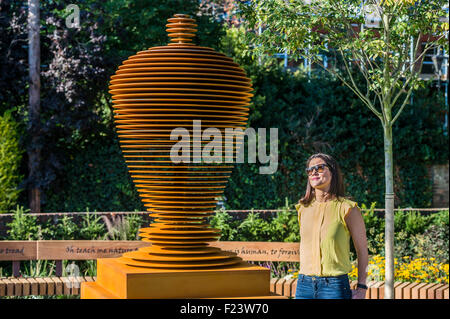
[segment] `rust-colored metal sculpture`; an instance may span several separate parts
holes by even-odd
[[[193,154],[189,163],[175,163],[171,160],[170,151],[173,145],[179,142],[169,139],[173,128],[184,127],[193,136],[193,120],[201,120],[202,130],[212,127],[219,129],[224,137],[226,128],[245,128],[252,88],[250,79],[246,77],[245,72],[230,58],[209,48],[191,44],[197,26],[194,19],[182,14],[177,14],[168,20],[167,31],[171,41],[167,46],[154,47],[140,52],[126,60],[112,77],[110,88],[113,100],[116,126],[124,156],[130,173],[145,206],[155,220],[149,227],[140,229],[140,236],[153,245],[123,255],[119,261],[131,266],[170,269],[182,269],[226,267],[243,261],[235,254],[208,246],[208,242],[215,241],[220,237],[220,231],[207,224],[205,219],[214,213],[218,198],[223,193],[234,164],[223,164],[225,156],[221,156],[222,163],[196,163],[202,154]],[[233,158],[243,141],[243,135],[231,146],[222,142],[222,151],[232,150]]]

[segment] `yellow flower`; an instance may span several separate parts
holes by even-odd
[[[394,260],[395,267],[394,270],[395,279],[398,281],[410,281],[414,280],[420,282],[428,282],[432,283],[437,282],[448,283],[449,279],[449,264],[443,264],[437,263],[435,258],[428,259],[423,257],[417,258],[410,258],[408,255]],[[375,280],[384,280],[385,271],[384,264],[384,257],[379,255],[370,257],[368,271],[368,276],[371,276]],[[357,277],[357,268],[353,263],[352,268],[352,274],[355,280]]]

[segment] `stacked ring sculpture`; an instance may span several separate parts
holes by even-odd
[[[223,193],[233,168],[233,162],[225,161],[226,156],[235,158],[237,152],[243,145],[243,135],[237,137],[233,144],[226,144],[224,138],[220,143],[224,152],[212,162],[205,162],[200,153],[191,152],[189,161],[173,162],[170,149],[179,141],[170,139],[172,130],[182,127],[192,138],[194,131],[194,121],[200,121],[202,132],[209,128],[217,128],[224,137],[226,129],[246,128],[252,87],[244,71],[230,58],[207,47],[198,46],[192,43],[197,26],[194,19],[182,14],[177,14],[168,19],[167,30],[171,42],[166,46],[160,46],[141,51],[125,60],[111,78],[109,89],[112,96],[115,124],[125,162],[142,201],[154,221],[147,227],[139,229],[142,240],[150,242],[151,246],[123,254],[118,260],[130,266],[171,269],[185,269],[226,267],[243,261],[234,253],[222,251],[207,244],[220,239],[220,230],[212,228],[207,222],[207,218],[213,215],[219,198]],[[202,146],[209,141],[200,141]]]

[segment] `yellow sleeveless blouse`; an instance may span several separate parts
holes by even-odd
[[[325,202],[318,202],[314,200],[307,206],[300,204],[295,205],[298,215],[300,230],[300,269],[298,273],[311,276],[337,276],[350,273],[352,269],[350,258],[350,233],[345,222],[345,217],[353,207],[357,207],[357,203],[348,199],[340,198]]]

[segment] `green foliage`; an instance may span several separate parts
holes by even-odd
[[[417,234],[411,241],[414,255],[421,257],[428,258],[435,258],[437,263],[449,263],[449,227],[445,225],[434,224],[429,227],[422,233]]]
[[[261,218],[258,213],[249,212],[247,217],[238,227],[238,237],[237,237],[239,241],[271,241],[271,228],[269,222]]]
[[[414,236],[409,235],[405,230],[399,228],[395,224],[396,230],[394,234],[394,254],[395,258],[402,258],[405,256],[416,256],[413,250],[412,241]],[[384,233],[383,235],[383,242],[379,243],[379,247],[378,252],[379,250],[381,256],[385,256],[384,241]]]
[[[134,240],[138,239],[138,230],[142,223],[142,217],[137,215],[130,215],[128,216],[112,216],[110,219],[105,216],[102,217],[104,222],[107,228],[107,232],[104,236],[104,239],[113,240]]]
[[[305,162],[310,155],[317,152],[325,152],[334,156],[342,167],[347,194],[351,196],[358,202],[384,202],[384,170],[383,133],[379,122],[346,87],[342,86],[337,80],[324,74],[313,74],[309,77],[300,71],[293,73],[273,66],[269,68],[251,69],[255,96],[252,100],[249,122],[250,127],[278,128],[278,141],[279,161],[278,170],[272,175],[263,175],[258,172],[260,164],[236,164],[225,192],[227,209],[261,209],[279,207],[284,204],[284,197],[295,203],[304,194],[307,179],[304,170]],[[426,174],[429,165],[447,162],[449,147],[441,147],[448,144],[448,137],[444,133],[440,113],[446,105],[428,88],[415,93],[414,103],[399,119],[394,127],[395,142],[394,149],[396,161],[394,168],[396,207],[430,207],[432,203],[432,179]]]
[[[90,240],[94,240],[101,239],[101,238],[105,231],[105,227],[103,223],[101,223],[101,216],[95,216],[95,215],[88,212],[83,216],[81,224],[82,224],[82,227],[80,231],[80,235],[81,239]]]
[[[222,31],[219,23],[213,20],[211,15],[206,14],[205,12],[201,15],[197,15],[199,8],[200,2],[192,0],[116,0],[89,9],[95,9],[97,13],[96,17],[102,17],[101,31],[108,36],[106,47],[107,54],[113,56],[121,61],[137,52],[154,46],[167,45],[169,42],[166,29],[167,19],[172,17],[176,13],[181,13],[188,14],[195,19],[198,26],[194,42],[203,46],[208,46],[217,47],[218,42]],[[88,1],[93,3],[96,1]]]
[[[243,220],[233,218],[230,214],[222,210],[218,211],[210,220],[211,225],[216,228],[221,230],[221,235],[220,240],[225,241],[243,241],[294,242],[299,241],[299,228],[297,214],[289,209],[287,204],[283,210],[274,215],[264,216],[259,213],[249,212]]]
[[[80,272],[81,275],[84,276],[90,276],[92,277],[97,276],[97,261],[95,260],[87,260],[79,264]]]
[[[218,211],[210,220],[211,225],[216,228],[221,230],[221,236],[220,240],[227,241],[246,241],[295,242],[299,241],[299,227],[297,213],[290,210],[288,201],[286,199],[286,205],[282,207],[281,211],[274,215],[262,216],[262,214],[250,212],[243,220],[235,219],[228,213],[222,210]]]
[[[56,220],[39,224],[35,216],[28,214],[21,206],[14,211],[13,221],[7,225],[8,240],[30,240],[47,239],[60,240],[64,239],[71,240],[82,239],[86,240],[99,239],[124,240],[134,240],[142,221],[142,217],[134,214],[119,218],[117,216],[110,219],[102,218],[93,214],[84,215],[78,226],[71,217],[65,216]],[[395,235],[395,258],[401,258],[406,256],[415,257],[433,257],[439,262],[448,263],[449,255],[449,210],[444,210],[439,212],[426,215],[419,214],[414,211],[399,211],[395,213],[396,228]],[[277,214],[268,213],[264,214],[251,213],[241,218],[221,210],[209,219],[211,226],[221,230],[221,241],[240,241],[299,242],[299,226],[296,212],[289,209],[289,202],[287,201]],[[383,215],[375,212],[375,203],[372,203],[369,209],[363,213],[368,241],[369,255],[384,255],[384,228]],[[54,271],[55,266],[53,261],[24,263],[22,273],[29,275],[51,275]],[[82,275],[95,276],[96,271],[95,261],[75,261]],[[286,268],[293,268],[287,263],[264,263],[263,267],[270,267],[276,276],[282,276],[288,273]],[[351,258],[355,260],[356,256],[353,248]],[[0,272],[8,273],[7,269],[0,268]],[[367,209],[366,205],[362,204],[361,209]],[[70,262],[65,260],[64,268]]]
[[[394,216],[395,220],[395,258],[401,258],[407,256],[412,257],[416,256],[437,257],[444,262],[448,259],[448,234],[449,210],[444,210],[437,213],[433,213],[428,215],[419,213],[415,211],[397,211]],[[242,221],[235,219],[229,214],[222,210],[211,218],[211,224],[222,231],[221,241],[256,241],[299,242],[299,226],[296,212],[288,209],[290,202],[286,202],[285,207],[275,215],[262,216],[262,214],[250,213]],[[384,219],[383,215],[374,211],[377,203],[372,203],[369,208],[363,203],[361,207],[366,228],[369,255],[379,255],[384,256],[385,251],[384,230]],[[351,258],[356,259],[356,254],[352,244]]]
[[[10,240],[51,240],[56,238],[59,233],[65,234],[69,230],[59,230],[58,226],[55,228],[51,220],[49,220],[39,223],[36,216],[29,214],[30,210],[18,205],[15,210],[10,211],[13,213],[13,220],[6,225],[8,229],[7,232]]]
[[[358,0],[347,1],[323,0],[316,6],[301,0],[283,1],[273,0],[240,1],[240,7],[247,29],[252,30],[262,27],[262,32],[246,32],[249,54],[257,57],[285,51],[293,58],[302,58],[306,57],[323,66],[323,58],[321,54],[325,52],[334,66],[325,69],[336,76],[382,121],[384,126],[390,127],[406,105],[412,91],[423,85],[418,68],[410,68],[408,58],[412,47],[414,57],[435,47],[442,46],[447,52],[448,42],[442,29],[444,24],[440,18],[446,16],[446,0],[421,1],[419,5],[409,1],[393,1],[396,5],[388,5],[386,1],[372,1],[364,3]],[[376,29],[369,27],[354,28],[355,24],[364,26],[368,9],[375,12],[381,21]],[[345,78],[340,70],[351,76],[352,67],[363,77],[366,89],[362,90],[353,78]],[[436,35],[426,41],[422,51],[419,46],[423,33]],[[358,64],[348,65],[357,59]],[[343,61],[336,61],[336,55]],[[393,109],[397,104],[399,108]]]
[[[394,215],[395,232],[394,245],[395,250],[394,254],[396,258],[401,258],[405,256],[425,256],[438,258],[438,254],[441,256],[439,260],[448,260],[448,240],[449,210],[443,210],[439,212],[428,214],[421,214],[416,211],[397,211]],[[374,211],[375,203],[372,203],[370,209],[363,214],[368,242],[369,255],[379,255],[384,256],[384,219],[382,215],[377,215]],[[365,209],[367,207],[363,204],[361,208]]]
[[[210,225],[214,228],[221,229],[221,236],[219,240],[224,241],[235,241],[237,237],[238,232],[236,222],[233,222],[231,215],[227,213],[223,210],[219,210],[209,219]]]
[[[135,214],[129,214],[125,216],[116,216],[109,219],[105,216],[89,213],[83,214],[79,221],[75,222],[74,217],[65,215],[61,218],[47,220],[39,222],[36,216],[28,213],[29,211],[20,206],[13,211],[13,220],[7,224],[7,232],[8,236],[5,240],[94,240],[98,239],[121,240],[137,240],[138,229],[141,227],[143,220],[142,216]]]
[[[375,208],[377,203],[376,202],[372,202],[370,206],[371,207],[368,207],[364,204],[362,204],[360,208],[364,211],[363,216],[364,221],[365,223],[366,229],[374,228],[377,229],[384,229],[384,219],[379,217],[375,211]]]
[[[431,215],[432,223],[436,225],[442,225],[448,227],[449,227],[449,210],[442,210],[437,213],[435,213]]]
[[[421,216],[418,212],[414,211],[412,211],[412,212],[408,214],[406,219],[405,222],[405,230],[408,234],[412,234],[423,233],[424,231],[431,222],[430,218],[426,216]],[[401,229],[401,225],[399,225],[400,227]]]
[[[21,272],[22,276],[27,277],[43,277],[50,276],[54,275],[55,267],[55,263],[51,261],[47,260],[33,260],[24,263],[24,267],[21,267]]]
[[[412,235],[424,232],[427,227],[435,220],[438,222],[440,221],[432,215],[427,216],[423,215],[416,211],[410,211],[407,213],[403,212],[399,212],[395,214],[394,219],[395,227],[402,230],[408,235]]]
[[[135,239],[139,239],[138,232],[141,227],[142,227],[143,219],[141,215],[133,214],[131,215],[127,215],[126,217],[126,221],[128,226],[127,231],[128,231],[127,235],[129,239],[130,240]]]
[[[116,137],[110,131],[110,135],[92,137],[93,141],[81,144],[72,153],[70,162],[66,164],[63,170],[63,178],[54,184],[55,188],[50,189],[46,192],[47,198],[44,208],[47,211],[84,211],[88,208],[93,211],[125,211],[144,210],[128,172]]]
[[[227,209],[259,209],[281,207],[286,197],[292,202],[297,202],[306,189],[305,161],[313,152],[324,152],[332,154],[338,161],[343,171],[347,193],[359,202],[373,202],[384,203],[384,171],[383,134],[380,123],[349,88],[343,86],[339,79],[317,70],[309,76],[300,70],[294,72],[280,68],[274,60],[268,60],[264,54],[259,61],[244,54],[245,48],[244,29],[229,28],[222,40],[222,51],[241,63],[252,81],[254,97],[250,106],[249,127],[278,127],[279,144],[279,170],[272,175],[263,175],[258,172],[259,164],[237,163],[225,192]],[[448,144],[448,136],[444,134],[441,112],[445,110],[445,103],[440,94],[435,94],[430,87],[415,91],[413,102],[397,121],[393,128],[395,138],[394,151],[396,162],[394,167],[396,206],[405,207],[430,207],[432,202],[432,182],[427,173],[428,165],[444,163],[448,160],[448,147],[441,147]],[[362,88],[364,80],[362,76],[353,74],[355,82]]]
[[[16,210],[12,211],[13,215],[13,219],[12,222],[7,224],[8,230],[7,232],[10,240],[39,240],[39,227],[37,224],[37,220],[35,216],[28,214],[29,210],[22,207],[17,206]]]
[[[57,238],[60,240],[75,240],[79,231],[79,228],[72,218],[68,216],[63,216],[58,222],[55,226],[55,237],[53,238]]]
[[[81,172],[73,167],[72,159],[77,158],[87,141],[100,141],[102,132],[112,128],[113,119],[110,95],[108,89],[109,78],[124,60],[138,52],[154,46],[165,45],[170,41],[166,29],[167,19],[178,13],[186,13],[195,18],[198,25],[197,37],[193,40],[203,46],[217,47],[222,33],[222,25],[205,12],[197,17],[201,3],[195,0],[122,0],[112,1],[80,0],[76,3],[80,10],[80,28],[66,28],[65,19],[69,13],[66,9],[72,2],[68,0],[40,1],[41,26],[41,104],[45,105],[36,119],[29,119],[27,93],[28,86],[27,39],[27,7],[16,1],[0,1],[0,60],[0,114],[12,108],[17,109],[21,125],[27,128],[23,135],[23,143],[26,148],[40,150],[41,161],[35,174],[28,176],[30,185],[37,185],[42,191],[42,211],[58,211],[65,210],[85,211],[87,207],[94,209],[101,207],[108,211],[119,210],[133,210],[141,201],[131,198],[132,186],[127,174],[123,174],[124,165],[118,166],[117,159],[122,160],[119,154],[112,156],[112,166],[114,173],[122,174],[123,182],[116,178],[112,183],[112,190],[120,192],[118,196],[103,193],[105,187],[81,194],[92,194],[87,203],[83,201],[83,196],[76,198],[71,195],[80,187],[90,182],[90,167],[84,167],[90,162],[78,162]],[[103,140],[100,166],[110,161],[107,155],[119,151],[114,138],[110,134],[109,139]],[[7,208],[3,207],[4,194],[2,187],[14,188],[18,185],[0,182],[0,211],[7,211],[17,203],[13,197]],[[25,159],[7,155],[20,169],[21,174],[28,175]],[[80,183],[74,182],[74,177],[67,172],[78,173]],[[27,194],[22,194],[19,204],[27,203]],[[39,137],[39,143],[31,143],[31,135]],[[3,167],[0,161],[0,176],[4,177]],[[94,181],[104,180],[97,174]],[[117,190],[118,184],[123,185],[124,190]],[[108,145],[112,145],[113,150],[108,150]],[[87,153],[96,153],[93,148]],[[66,205],[65,198],[70,199]],[[90,184],[92,189],[97,186]]]
[[[385,223],[384,218],[380,218],[374,210],[376,206],[376,202],[372,202],[369,208],[364,204],[361,205],[361,209],[363,210],[363,217],[366,229],[366,233],[368,245],[368,251],[370,255],[379,253],[384,252],[384,229]],[[354,256],[356,253],[352,244],[352,252]]]
[[[300,239],[298,231],[293,231],[299,229],[298,218],[297,214],[294,214],[285,210],[285,211],[280,212],[275,216],[271,222],[272,231],[273,237],[270,241],[289,242],[298,242]]]
[[[282,210],[276,214],[270,222],[271,228],[271,234],[272,236],[270,241],[281,242],[300,242],[299,227],[298,218],[298,214],[289,210],[289,203],[286,198],[286,203]]]
[[[16,205],[21,190],[18,187],[22,177],[20,173],[20,164],[23,152],[20,146],[19,139],[19,125],[12,117],[11,112],[5,112],[2,117],[0,113],[0,213],[6,213]]]
[[[422,233],[418,233],[411,239],[412,255],[428,258],[436,258],[437,262],[449,264],[449,210],[443,210],[439,212],[431,214],[427,219],[427,225]]]

